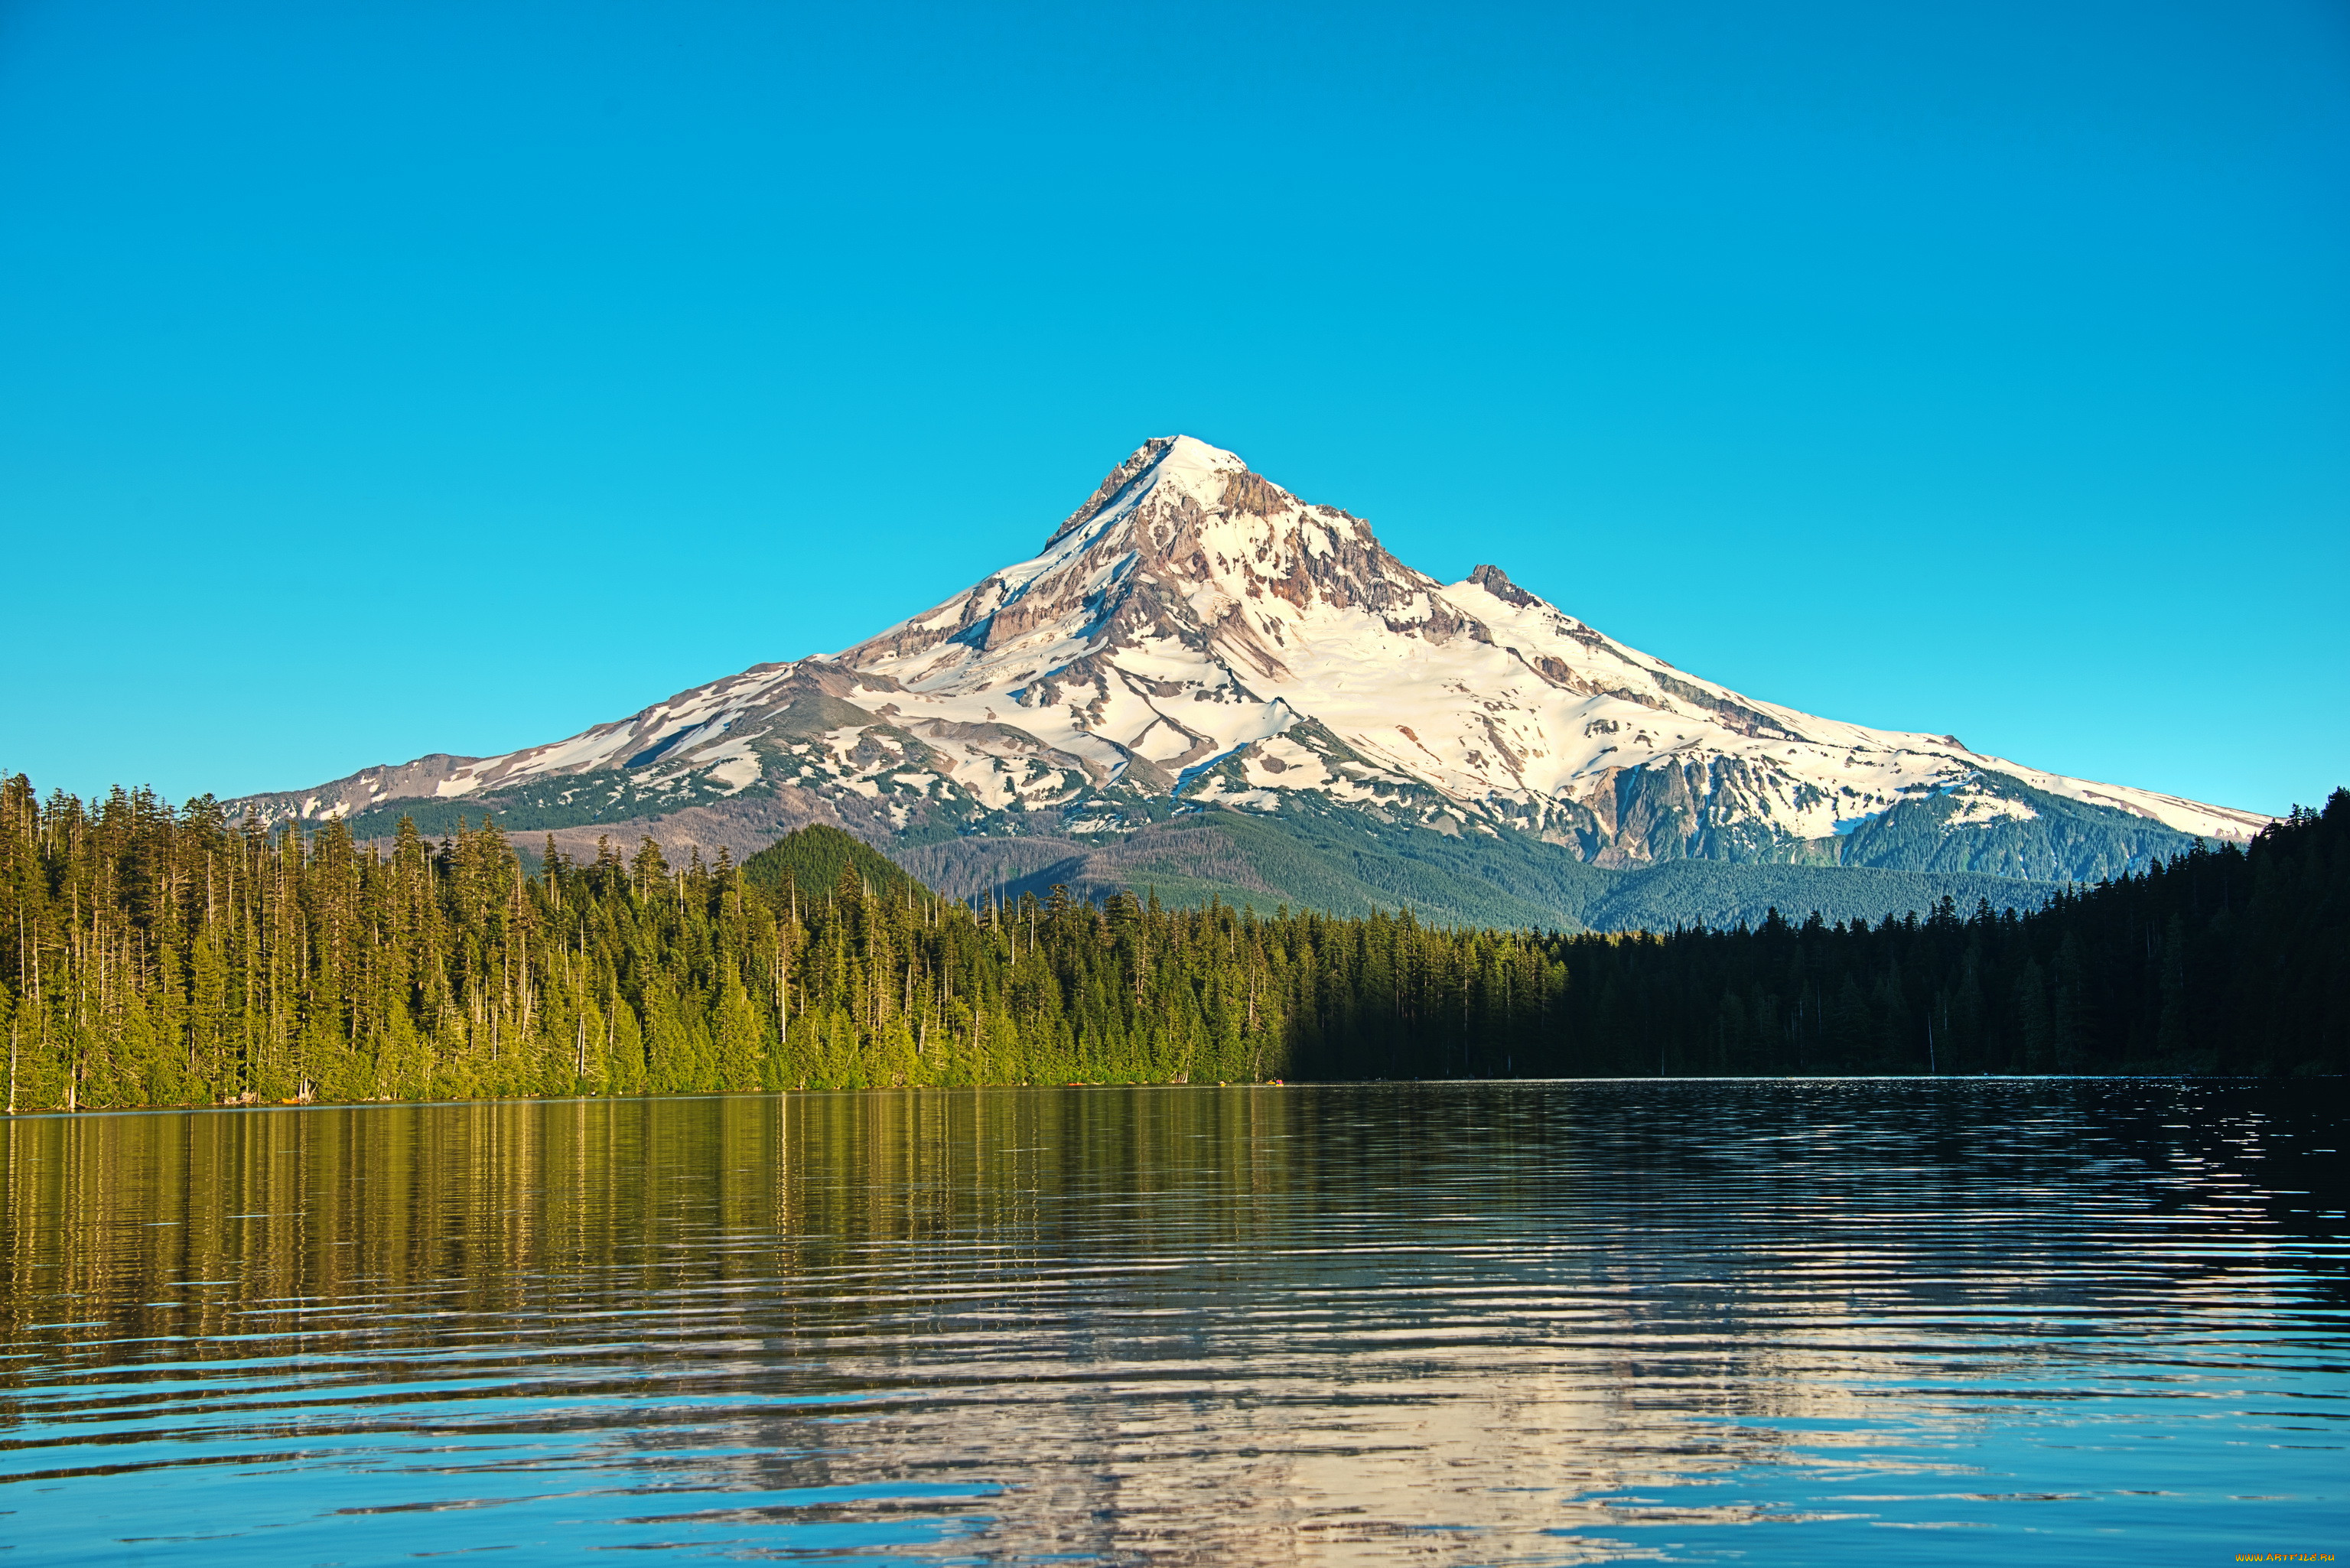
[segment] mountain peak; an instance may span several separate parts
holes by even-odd
[[[1213,504],[1226,475],[1247,472],[1247,463],[1234,453],[1180,433],[1149,440],[1110,471],[1088,499],[1057,526],[1045,543],[1047,550],[1102,514],[1139,482],[1147,480],[1154,486],[1166,482],[1208,504]]]

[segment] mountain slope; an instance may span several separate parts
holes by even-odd
[[[1042,552],[837,655],[758,666],[571,738],[488,759],[436,756],[247,804],[268,818],[346,816],[364,837],[409,815],[434,833],[463,812],[579,846],[612,831],[746,855],[801,822],[831,821],[902,857],[954,864],[982,885],[1010,885],[1040,870],[1037,838],[1069,842],[1103,865],[1182,856],[1201,812],[1266,824],[1246,877],[1305,903],[1397,884],[1393,861],[1435,867],[1418,837],[1482,840],[1483,865],[1555,860],[1604,872],[1700,861],[2057,881],[2095,879],[2205,838],[2243,839],[2266,823],[2257,815],[2065,777],[1972,753],[1952,737],[1875,731],[1752,699],[1618,643],[1483,566],[1461,583],[1442,585],[1389,556],[1362,519],[1297,498],[1221,450],[1180,436],[1147,442],[1049,535]],[[1541,876],[1533,898],[1480,875],[1494,894],[1454,889],[1441,902],[1550,911],[1602,907]]]
[[[797,898],[819,899],[832,894],[846,873],[870,893],[891,899],[920,891],[919,882],[902,867],[842,830],[822,824],[809,824],[788,834],[743,862],[743,876],[750,883]]]
[[[1591,867],[1566,850],[1513,830],[1451,836],[1398,826],[1368,831],[1342,813],[1319,820],[1218,810],[1102,843],[1043,838],[938,843],[899,849],[898,859],[927,884],[951,896],[983,898],[1044,895],[1056,883],[1091,899],[1126,888],[1148,892],[1172,905],[1198,905],[1212,898],[1269,914],[1284,904],[1351,918],[1409,908],[1427,924],[1611,930],[1759,925],[1773,908],[1794,919],[1813,911],[1837,921],[1929,911],[1945,896],[1970,913],[1980,903],[2027,912],[2044,904],[2054,885],[1974,873],[1679,860],[1617,871]],[[996,850],[1015,845],[1024,852],[1016,861]]]

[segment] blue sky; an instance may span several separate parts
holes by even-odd
[[[1367,516],[1399,556],[1449,580],[1485,559],[1616,637],[1743,691],[1839,718],[1941,732],[2042,767],[2274,811],[2349,782],[2350,10],[2335,4],[1345,5],[217,5],[19,0],[0,7],[0,519],[11,673],[0,685],[0,766],[79,793],[144,781],[174,796],[302,785],[436,750],[483,754],[560,736],[750,663],[841,647],[1025,555],[1128,450],[1178,430],[1232,449],[1288,488]]]

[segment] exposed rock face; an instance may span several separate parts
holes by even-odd
[[[1196,808],[1339,811],[1453,833],[1519,828],[1611,867],[1683,858],[1837,864],[1862,844],[1912,857],[1964,835],[2005,835],[2058,803],[2156,835],[2243,838],[2266,822],[2261,815],[2053,775],[1969,752],[1952,737],[1887,732],[1808,715],[1736,693],[1614,641],[1486,566],[1448,587],[1395,559],[1358,517],[1296,498],[1226,452],[1179,436],[1146,442],[1048,536],[1043,552],[836,656],[758,666],[577,736],[493,759],[435,757],[247,804],[271,817],[352,816],[356,830],[379,833],[401,812],[494,809],[512,830],[576,839],[642,829],[699,848],[825,816],[885,845],[1034,834],[1095,845]],[[2047,876],[2077,875],[2052,850]]]

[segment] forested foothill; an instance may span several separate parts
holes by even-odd
[[[547,844],[536,873],[490,823],[430,842],[404,823],[389,847],[358,846],[342,823],[271,833],[202,797],[176,809],[144,791],[42,800],[22,774],[0,783],[0,999],[9,1109],[940,1085],[1415,1077],[1871,1073],[2338,1074],[2350,1057],[2350,792],[2273,826],[2247,847],[2198,848],[2026,913],[1939,907],[1878,924],[1769,918],[1755,928],[1622,935],[1429,926],[1405,909],[1360,917],[1163,906],[1146,889],[1089,903],[1057,894],[968,905],[939,897],[846,833],[808,827],[745,862],[671,864],[650,839],[574,863]]]

